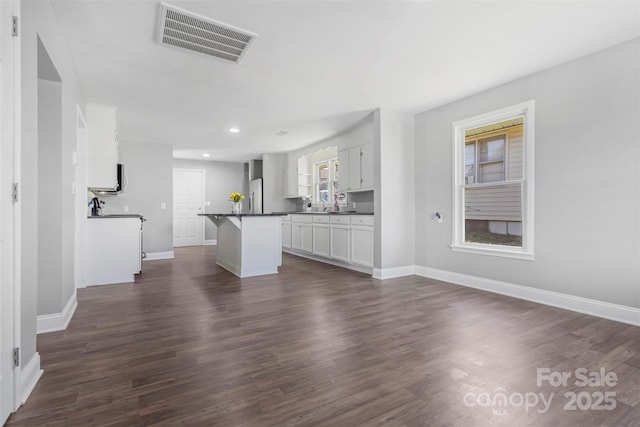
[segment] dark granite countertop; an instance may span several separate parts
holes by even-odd
[[[237,214],[231,213],[204,213],[202,214],[198,214],[198,216],[202,216],[225,217],[249,217],[270,216],[284,216],[288,213],[241,213]]]
[[[365,212],[343,211],[328,211],[326,212],[282,212],[279,214],[286,215],[294,215],[292,214],[299,215],[340,215],[375,215],[371,212]]]
[[[86,218],[91,219],[96,219],[115,218],[136,218],[141,219],[143,216],[139,214],[104,214],[106,215],[93,216],[89,216]]]

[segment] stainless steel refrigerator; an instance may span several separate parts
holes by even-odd
[[[250,180],[249,187],[249,213],[263,213],[263,202],[262,195],[263,185],[263,181],[260,177],[259,179]]]

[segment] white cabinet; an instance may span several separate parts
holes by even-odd
[[[350,237],[350,263],[368,267],[373,267],[374,245],[374,216],[353,216],[351,220]]]
[[[355,270],[363,271],[363,267],[368,269],[373,267],[374,261],[374,223],[375,219],[373,215],[343,215],[295,214],[289,216],[291,220],[291,231],[290,246],[286,246],[286,226],[283,220],[283,248],[292,249],[291,253],[302,252],[312,253],[317,260],[344,266],[353,266]]]
[[[312,185],[312,175],[308,163],[308,157],[304,155],[297,158],[290,156],[289,160],[284,169],[285,180],[285,197],[291,198],[308,197],[311,195]]]
[[[285,248],[290,249],[292,245],[292,225],[290,217],[286,216],[282,218],[282,247]]]
[[[329,222],[329,218],[326,214],[322,216],[318,215],[313,215],[313,254],[318,256],[329,257],[330,253],[330,243]]]
[[[340,189],[345,192],[372,189],[374,184],[373,179],[373,143],[369,143],[364,145],[343,150],[338,152],[338,158],[340,170],[339,181]]]
[[[88,284],[93,285],[128,282],[132,282],[135,274],[141,272],[141,253],[142,249],[141,234],[141,223],[138,217],[93,217],[88,219],[87,230],[87,241],[92,243],[88,245],[87,259],[88,263]]]
[[[292,249],[298,250],[311,253],[313,250],[313,235],[312,216],[308,215],[292,215],[292,240],[291,245]]]
[[[86,116],[88,132],[87,157],[87,186],[92,189],[115,190],[117,186],[118,138],[117,123],[117,108],[113,106],[109,106],[96,104],[87,104],[86,111]]]
[[[350,216],[332,216],[330,219],[330,258],[347,263],[350,263],[349,247],[350,235]]]
[[[374,185],[374,176],[373,153],[373,143],[369,143],[364,145],[360,147],[360,158],[361,166],[360,168],[361,186],[362,189],[373,189]]]

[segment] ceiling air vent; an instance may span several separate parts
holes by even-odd
[[[184,49],[210,56],[229,62],[238,63],[241,59],[249,46],[258,35],[232,26],[161,2],[158,38],[159,43]]]

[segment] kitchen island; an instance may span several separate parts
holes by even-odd
[[[217,239],[216,264],[241,278],[272,274],[278,274],[278,268],[282,263],[281,217],[287,214],[274,213],[270,214],[236,214],[206,213],[198,215],[208,217],[217,227]]]

